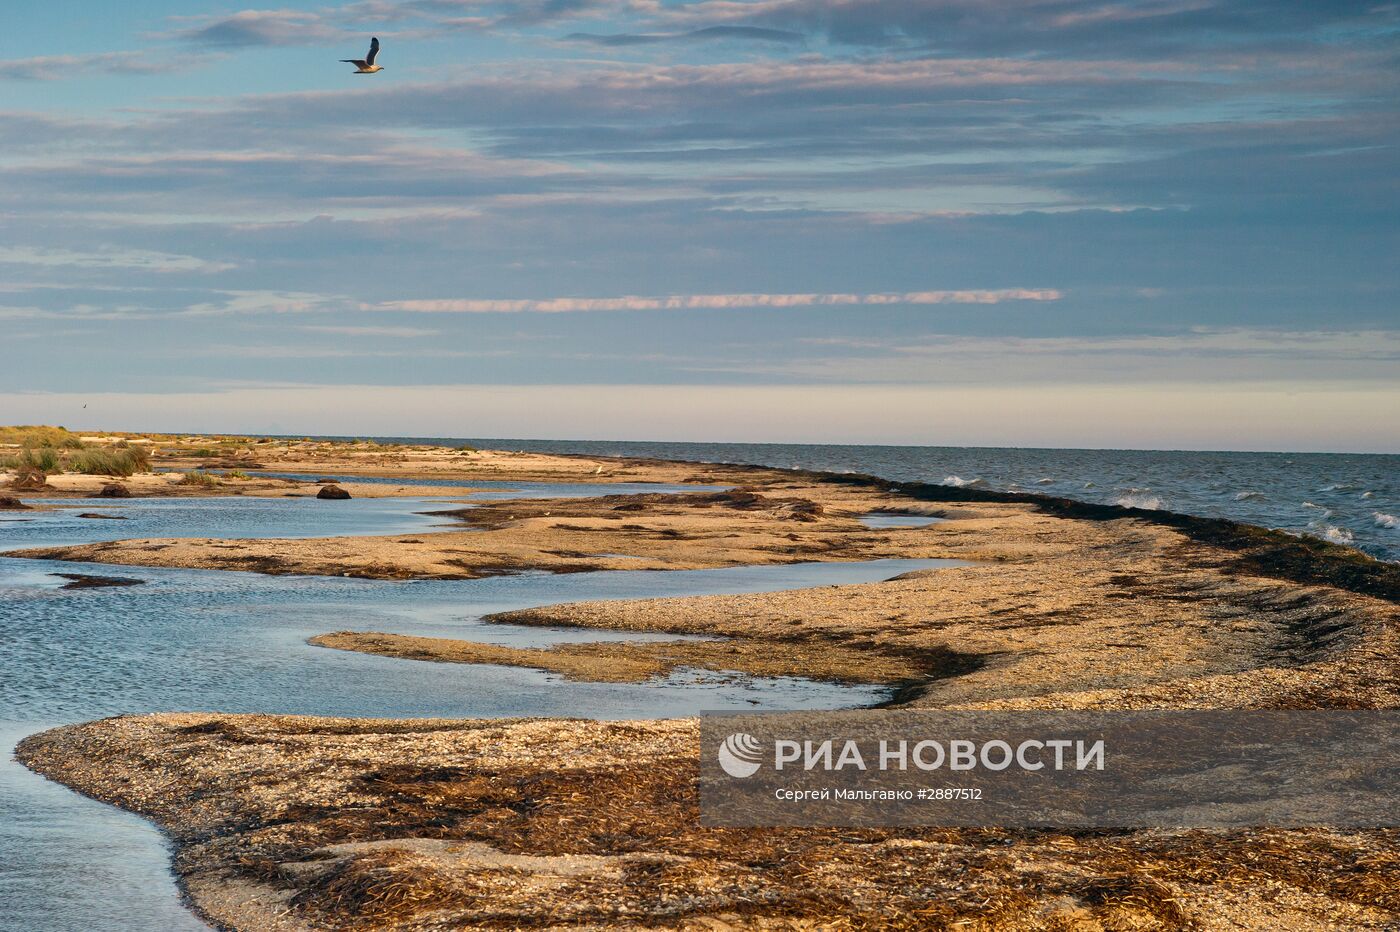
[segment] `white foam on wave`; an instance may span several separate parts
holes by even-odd
[[[1165,506],[1163,501],[1159,496],[1144,494],[1140,492],[1131,492],[1116,498],[1116,504],[1124,507],[1137,508],[1149,510],[1162,510]]]
[[[1322,492],[1347,491],[1357,489],[1355,485],[1344,483],[1333,483],[1320,488],[1316,491]]]
[[[1373,512],[1374,524],[1378,527],[1389,529],[1400,529],[1400,518],[1394,515],[1380,512]]]
[[[1055,479],[1048,477],[1037,479],[1035,484],[1040,485],[1048,485],[1053,484],[1057,481]]]
[[[981,478],[976,478],[968,480],[955,475],[946,476],[940,484],[947,486],[960,487],[982,487],[987,484],[985,480]]]
[[[1354,540],[1354,536],[1352,532],[1344,528],[1333,525],[1323,525],[1322,529],[1322,536],[1329,541],[1339,544],[1351,544]]]
[[[1246,490],[1235,494],[1234,499],[1238,501],[1255,500],[1263,500],[1266,496],[1262,492],[1251,490]]]
[[[1370,499],[1374,497],[1374,492],[1369,490],[1362,493],[1360,497],[1363,499]]]

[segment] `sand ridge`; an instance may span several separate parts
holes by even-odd
[[[900,500],[883,492],[795,481],[774,472],[721,470],[712,475],[691,468],[686,475],[718,484],[723,480],[745,479],[748,483],[735,492],[491,501],[440,512],[446,529],[409,535],[340,537],[296,540],[185,538],[136,539],[10,552],[10,556],[143,566],[255,570],[263,573],[333,575],[391,579],[465,579],[528,570],[572,572],[613,569],[700,569],[726,566],[902,557],[929,558],[952,556],[935,536],[912,531],[874,531],[859,523],[859,515],[880,508],[899,507]],[[658,483],[674,469],[634,470],[631,474]],[[970,516],[997,510],[975,505],[960,511]]]

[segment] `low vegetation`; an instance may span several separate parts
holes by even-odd
[[[24,449],[20,454],[0,457],[0,468],[17,472],[51,474],[63,472],[120,477],[128,477],[137,473],[150,471],[150,451],[140,447],[125,447],[101,448],[87,447],[71,448],[39,447]]]
[[[199,470],[190,470],[183,473],[179,484],[189,486],[198,486],[207,488],[211,488],[219,484],[218,476]]]
[[[62,427],[41,425],[19,425],[17,426],[0,426],[0,445],[17,446],[26,449],[45,448],[68,449],[78,449],[84,447],[81,439],[75,434]]]
[[[90,475],[102,475],[118,477],[128,477],[137,473],[150,471],[150,453],[140,447],[130,447],[125,449],[88,449],[77,452],[67,457],[63,464],[66,471]]]
[[[62,427],[42,425],[20,425],[16,426],[0,426],[0,446],[19,448],[17,452],[0,456],[0,468],[28,474],[52,474],[64,472],[119,477],[126,477],[150,470],[154,451],[150,444],[142,441],[132,444],[124,437],[113,442],[87,443],[78,435]]]
[[[27,449],[18,455],[6,457],[3,461],[5,468],[20,471],[29,471],[45,473],[50,473],[58,470],[61,456],[57,451],[51,448]]]

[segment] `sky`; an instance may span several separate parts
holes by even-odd
[[[1400,4],[1343,0],[367,0],[253,7],[189,0],[65,3],[8,0],[0,111],[0,421],[93,428],[323,434],[1400,452]],[[359,75],[337,60],[363,56],[371,34],[382,39],[381,74]]]

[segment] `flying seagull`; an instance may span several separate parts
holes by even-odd
[[[362,60],[340,60],[343,62],[357,65],[357,73],[371,74],[383,70],[381,66],[374,63],[380,48],[380,42],[377,37],[373,37],[366,58]]]

